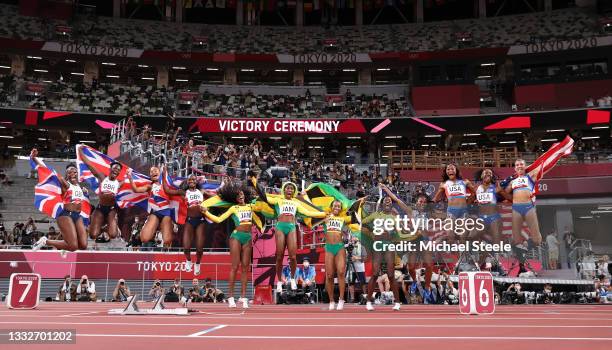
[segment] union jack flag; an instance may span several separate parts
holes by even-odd
[[[63,212],[64,207],[62,195],[62,185],[55,170],[41,161],[42,165],[37,165],[34,161],[30,160],[30,164],[33,169],[37,170],[39,180],[35,188],[35,194],[34,203],[38,210],[47,215],[55,219]],[[83,191],[87,200],[81,202],[81,216],[86,227],[89,225],[91,206],[87,192]]]

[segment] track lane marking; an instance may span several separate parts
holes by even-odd
[[[224,328],[228,326],[226,325],[218,325],[216,326],[211,328],[198,332],[188,335],[188,337],[198,337],[215,331]]]

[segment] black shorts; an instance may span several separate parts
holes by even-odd
[[[76,224],[79,219],[83,220],[82,219],[80,215],[80,212],[64,210],[59,214],[58,218],[64,216],[71,218],[72,222]]]
[[[107,217],[111,211],[117,208],[116,205],[104,206],[106,205],[98,205],[96,208],[96,210],[98,210],[102,213],[104,217]]]

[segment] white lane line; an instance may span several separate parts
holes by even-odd
[[[584,321],[596,321],[600,322],[605,321],[612,320],[612,318],[604,317],[589,318],[577,317],[499,317],[495,315],[491,316],[483,316],[477,317],[464,316],[434,317],[302,317],[298,316],[294,317],[256,317],[247,315],[245,319],[252,320],[311,320],[315,321],[318,320],[328,321],[333,320],[370,320],[368,321],[387,320],[401,321],[403,320],[412,321],[416,320],[471,321],[481,321],[512,320],[516,321],[525,320],[561,320]],[[17,318],[21,317],[45,319],[54,318],[65,318],[65,316],[58,315],[56,316],[49,316],[29,314],[10,314],[11,318]],[[106,318],[110,318],[117,319],[117,315],[111,315],[102,314],[94,316],[87,316],[87,318],[93,318],[97,319]],[[213,315],[209,316],[190,316],[189,319],[194,319],[211,320]],[[215,319],[220,319],[235,320],[236,316],[228,316],[214,315]],[[123,318],[137,319],[142,319],[142,315],[122,315]],[[152,316],[147,315],[146,319],[168,319],[168,316]]]
[[[202,335],[207,334],[214,331],[227,327],[227,325],[219,325],[202,331],[191,334],[187,337],[198,337]]]
[[[267,340],[304,339],[352,340],[434,340],[434,341],[442,339],[447,340],[504,340],[515,341],[526,340],[530,341],[543,340],[554,341],[558,340],[577,341],[611,341],[612,338],[574,337],[517,337],[497,336],[483,337],[477,336],[473,337],[469,336],[293,336],[252,336],[248,335],[242,336],[235,336],[231,335],[223,336],[208,335],[200,338],[233,339],[263,339]],[[118,337],[159,338],[196,338],[199,336],[189,335],[171,335],[149,334],[81,334],[79,332],[78,337]]]
[[[73,314],[62,315],[59,317],[63,317],[78,316],[92,314],[100,313],[100,311],[94,311],[90,312],[86,312]]]
[[[479,325],[436,324],[437,327],[454,328],[471,328],[475,327],[484,328],[523,328],[527,327],[532,328],[612,328],[612,325],[536,325],[514,324],[507,324],[493,325],[489,324]],[[88,325],[131,326],[181,326],[213,326],[218,324],[213,324],[173,323],[145,323],[123,322],[52,322],[56,325]],[[333,327],[346,328],[345,324],[231,324],[232,327],[297,327],[301,328],[308,327]],[[391,324],[387,325],[375,324],[352,324],[351,328],[360,327],[389,328],[431,328],[432,324],[403,324]],[[8,322],[0,321],[0,324],[48,324],[48,322],[26,321],[12,321]],[[228,325],[222,325],[225,327]]]

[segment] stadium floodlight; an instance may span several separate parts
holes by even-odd
[[[176,79],[177,82],[188,82],[188,79]]]
[[[347,139],[354,139],[358,140],[363,138],[359,136],[349,136],[351,137],[347,137]]]
[[[48,139],[46,138],[38,138],[39,141],[45,141]]]
[[[395,148],[398,146],[396,145],[384,145],[383,148]]]
[[[102,62],[102,65],[113,66],[117,65],[115,64],[117,63],[107,62]]]
[[[505,132],[506,135],[521,134],[523,133],[519,131],[508,131],[510,132]]]
[[[89,143],[93,144],[97,142],[96,141],[88,140],[80,140],[79,143]]]
[[[582,137],[583,140],[598,139],[601,137],[599,136],[589,136],[585,137]]]
[[[323,140],[326,138],[322,137],[308,137],[309,140]]]
[[[239,71],[244,72],[253,72],[256,70],[252,69],[242,69]]]
[[[172,69],[179,70],[185,70],[186,68],[187,67],[179,66],[172,66]]]
[[[594,217],[592,216],[580,216],[579,219],[591,219]]]
[[[220,69],[216,68],[206,68],[207,71],[217,71]]]
[[[76,60],[70,59],[66,59],[65,62],[74,63],[76,63]]]
[[[428,138],[437,138],[442,136],[439,134],[428,134],[430,135],[426,135],[423,137]]]
[[[34,69],[35,72],[48,73],[48,70],[40,69]]]
[[[141,80],[156,80],[154,78],[150,77],[141,77]]]
[[[494,66],[497,64],[493,62],[489,62],[491,63],[482,63],[481,66]]]
[[[8,69],[12,69],[10,68],[12,67],[8,66],[1,65],[0,68]]]
[[[322,72],[322,70],[320,69],[308,69],[308,72]]]
[[[402,137],[403,136],[398,136],[400,135],[396,136],[391,135],[389,136],[385,136],[386,139],[401,139]]]
[[[355,72],[356,70],[357,69],[350,68],[346,68],[341,70],[344,72]]]
[[[562,129],[552,129],[548,130],[545,131],[549,132],[563,132],[566,130]]]
[[[273,71],[278,72],[288,72],[288,70],[286,69],[276,69]]]
[[[490,75],[480,75],[482,76],[478,76],[477,79],[488,79],[493,77]]]
[[[27,56],[27,58],[32,59],[42,60],[42,57],[36,56]]]
[[[609,126],[595,126],[597,127],[592,127],[593,130],[604,129],[609,129]]]
[[[516,141],[515,140],[511,140],[509,141],[501,141],[498,143],[503,144],[516,144]]]
[[[119,76],[117,75],[106,75],[106,77],[111,78],[119,78]]]
[[[281,140],[282,138],[283,137],[278,137],[274,136],[276,137],[269,137],[269,139],[276,140]]]
[[[77,130],[73,131],[73,133],[78,134],[91,134],[91,132],[90,131],[86,131]]]
[[[22,146],[8,146],[9,149],[22,149]]]
[[[377,68],[377,71],[389,71],[392,69],[388,68]]]
[[[543,139],[540,141],[545,142],[555,142],[559,140],[555,138],[553,139]]]
[[[138,64],[138,67],[143,68],[148,68],[149,66],[148,65]]]
[[[468,134],[463,134],[464,137],[481,136],[481,134],[479,133],[466,133]]]
[[[8,135],[0,135],[0,138],[12,139],[15,137]]]
[[[69,74],[72,74],[70,75],[84,76],[84,73],[73,72]]]

